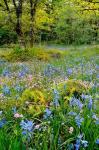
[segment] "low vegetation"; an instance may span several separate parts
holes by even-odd
[[[98,46],[95,47],[89,48],[73,49],[64,51],[54,50],[43,50],[43,48],[39,49],[40,48],[29,49],[29,51],[26,51],[25,60],[20,56],[24,56],[23,54],[21,55],[20,51],[23,52],[20,48],[12,49],[9,54],[1,52],[0,57],[3,53],[3,56],[0,62],[0,150],[8,149],[7,150],[27,149],[31,150],[37,149],[42,150],[51,149],[49,150],[58,149],[75,150],[81,149],[94,150],[92,149],[99,150],[99,101],[98,103],[99,96],[99,89],[98,85],[99,77],[98,70],[99,72],[99,59],[97,55],[99,50]],[[28,55],[30,50],[33,55]],[[44,55],[49,57],[45,59]],[[8,56],[13,56],[12,59]]]

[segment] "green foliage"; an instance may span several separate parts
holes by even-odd
[[[99,18],[97,14],[95,15],[93,12],[93,11],[88,14],[86,11],[81,14],[78,7],[77,8],[77,3],[76,5],[71,2],[71,5],[68,1],[67,4],[68,5],[63,6],[62,4],[62,8],[58,15],[58,20],[57,18],[54,30],[56,33],[56,39],[58,43],[63,43],[67,45],[72,44],[80,44],[78,45],[84,44],[88,44],[98,42],[99,36],[99,32],[97,24]],[[71,6],[74,5],[74,7]]]
[[[68,81],[67,79],[67,82],[59,83],[57,87],[60,92],[61,92],[61,96],[65,98],[64,99],[69,96],[73,96],[79,98],[81,98],[79,97],[83,94],[87,94],[89,91],[90,87],[86,81],[85,83],[80,80],[70,80]]]
[[[17,37],[16,33],[10,31],[4,28],[0,28],[0,45],[6,44],[15,43],[17,41]]]
[[[43,0],[39,2],[37,0],[37,3],[36,12],[32,23],[30,16],[30,6],[28,2],[29,1],[23,2],[22,18],[21,16],[20,19],[22,34],[23,32],[22,37],[24,37],[26,41],[27,44],[31,38],[30,31],[30,26],[33,27],[33,35],[34,41],[40,43],[46,41],[46,42],[53,41],[59,43],[63,43],[68,45],[71,44],[83,44],[98,43],[99,41],[99,29],[98,25],[99,19],[99,15],[98,11],[99,7],[97,2],[91,2],[83,0],[83,1],[79,0],[73,1],[75,0],[65,0],[51,1]],[[2,8],[6,7],[4,1],[1,1],[0,10],[0,25],[1,27],[0,32],[2,39],[0,40],[1,44],[6,43],[12,42],[16,42],[16,36],[14,32],[16,27],[16,22],[17,22],[14,9],[15,9],[13,4],[12,1],[9,1],[8,4],[10,11],[11,12],[8,12],[4,9]],[[87,9],[86,6],[90,6]],[[6,13],[1,13],[4,11]]]
[[[55,49],[50,50],[46,50],[46,48],[42,47],[35,47],[31,48],[27,47],[28,48],[23,48],[18,45],[15,45],[15,46],[4,53],[3,52],[2,50],[0,56],[0,57],[8,61],[16,62],[17,61],[25,61],[32,60],[34,58],[39,59],[37,60],[47,61],[45,62],[49,61],[54,58],[57,59],[62,58],[64,56],[64,52],[62,52],[59,50],[53,50]]]
[[[40,90],[34,89],[26,89],[23,93],[21,99],[21,104],[23,108],[23,110],[27,111],[28,113],[34,115],[35,116],[40,114],[44,111],[46,102],[45,98],[44,93],[43,94]]]

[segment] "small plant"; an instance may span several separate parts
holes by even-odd
[[[36,115],[42,113],[46,105],[45,97],[43,93],[40,91],[36,89],[33,89],[29,90],[31,89],[26,89],[23,93],[21,99],[21,105],[23,105],[25,110],[26,107],[26,111],[31,114]]]
[[[60,90],[63,97],[68,96],[74,96],[80,98],[80,96],[84,93],[88,94],[86,93],[88,93],[90,88],[91,88],[89,84],[89,83],[81,81],[82,80],[68,80],[64,82],[58,84],[57,88],[59,89],[59,92]]]

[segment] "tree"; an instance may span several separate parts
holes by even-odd
[[[99,5],[98,0],[1,0],[0,3],[0,26],[3,28],[7,28],[10,32],[14,31],[17,33],[19,41],[25,38],[25,41],[29,39],[29,42],[32,47],[35,41],[39,41],[39,38],[43,40],[44,39],[52,40],[56,40],[60,42],[63,42],[67,44],[77,43],[81,44],[82,43],[89,43],[93,41],[94,38],[97,41],[99,34]],[[26,43],[28,42],[23,42]],[[41,38],[40,37],[41,34]]]

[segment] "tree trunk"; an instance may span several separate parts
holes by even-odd
[[[18,36],[19,44],[24,47],[25,47],[25,43],[23,38],[22,27],[21,21],[22,13],[22,6],[23,0],[18,0],[18,4],[17,5],[15,0],[13,0],[13,4],[16,12],[16,25],[15,30]]]
[[[35,40],[35,37],[34,24],[36,11],[37,5],[39,1],[40,0],[34,0],[36,1],[30,0],[30,13],[31,17],[30,28],[30,45],[32,48]]]

